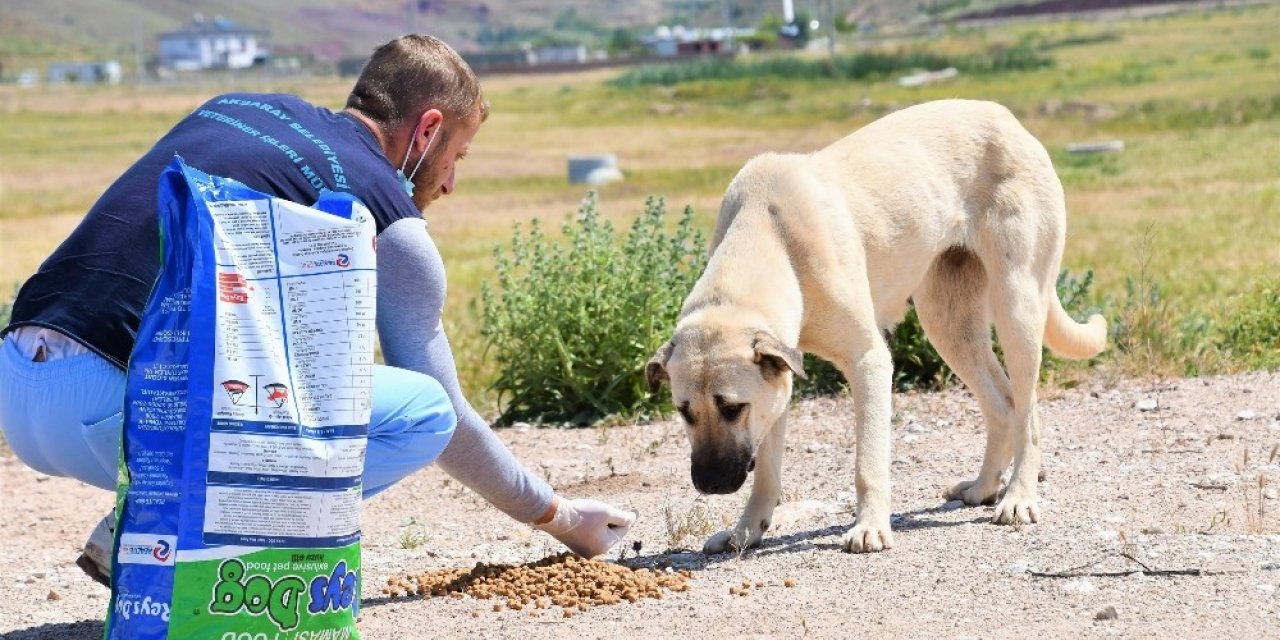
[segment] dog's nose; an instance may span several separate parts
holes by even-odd
[[[738,490],[744,483],[747,475],[746,471],[740,467],[736,470],[726,469],[719,465],[702,467],[696,466],[692,467],[691,472],[692,480],[695,487],[702,494],[729,494]]]

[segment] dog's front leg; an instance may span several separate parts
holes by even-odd
[[[786,414],[785,410],[762,440],[756,455],[756,465],[750,497],[738,522],[733,529],[719,531],[708,538],[704,545],[704,552],[709,554],[750,548],[759,544],[765,531],[771,526],[773,513],[782,498],[781,477],[781,467],[785,448]]]
[[[853,528],[842,540],[845,551],[856,553],[879,551],[892,547],[893,539],[891,530],[889,484],[892,359],[886,344],[879,342],[863,353],[846,373],[846,378],[851,381],[851,389],[855,405],[856,437],[856,460],[855,481],[858,506]]]

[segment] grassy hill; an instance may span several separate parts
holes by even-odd
[[[764,13],[782,14],[781,0],[634,0],[630,2],[542,0],[275,0],[255,7],[241,0],[202,0],[193,3],[164,0],[6,0],[0,4],[0,74],[12,75],[22,68],[40,68],[52,61],[115,58],[131,70],[135,57],[135,42],[140,44],[146,58],[154,53],[156,34],[179,29],[198,12],[208,18],[223,16],[245,27],[267,30],[276,54],[299,54],[325,62],[367,53],[373,46],[412,29],[442,37],[462,52],[506,46],[547,36],[604,46],[614,29],[645,30],[660,24],[681,24],[693,27],[756,26]],[[987,8],[1013,3],[1009,0],[949,0],[945,2],[895,2],[888,0],[796,0],[797,14],[825,17],[827,11],[896,25],[930,15],[943,16],[976,7]],[[408,7],[417,6],[416,16]]]

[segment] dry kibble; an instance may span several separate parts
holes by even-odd
[[[789,577],[784,579],[784,586],[789,587],[794,587],[796,584],[796,579]]]
[[[765,586],[765,582],[757,580],[754,584],[754,586],[758,588],[762,588]]]
[[[424,597],[495,599],[493,611],[529,609],[533,611],[558,605],[569,618],[576,611],[586,611],[590,606],[638,601],[643,598],[662,598],[664,590],[679,592],[688,591],[692,572],[686,569],[659,571],[625,566],[564,553],[521,565],[491,565],[479,562],[469,569],[442,569],[390,577],[382,591],[392,597],[416,593]],[[741,588],[734,586],[730,593],[745,595],[752,582],[744,580]],[[473,617],[480,616],[480,610],[472,610]]]

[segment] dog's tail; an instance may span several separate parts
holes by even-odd
[[[1056,293],[1051,296],[1051,304],[1045,327],[1045,343],[1055,354],[1068,359],[1085,359],[1093,357],[1102,352],[1106,345],[1107,331],[1107,323],[1104,317],[1098,314],[1092,314],[1084,324],[1075,322],[1064,309]]]

